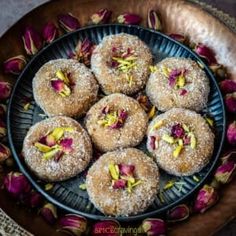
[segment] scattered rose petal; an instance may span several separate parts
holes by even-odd
[[[46,203],[40,210],[39,212],[42,217],[50,224],[54,224],[55,223],[57,218],[58,218],[57,214],[57,210],[55,206],[50,203]]]
[[[3,64],[4,69],[4,73],[8,74],[12,74],[16,75],[20,74],[23,69],[25,66],[27,62],[26,63],[26,58],[22,55],[17,55],[19,56],[12,57],[6,60]]]
[[[180,96],[183,96],[187,94],[187,90],[185,89],[181,89],[180,92]]]
[[[68,152],[72,151],[72,149],[73,139],[71,138],[65,138],[60,141],[60,145],[62,146],[63,150],[63,151]]]
[[[43,46],[41,37],[40,36],[36,30],[32,27],[28,26],[27,28],[26,26],[24,33],[22,37],[24,45],[25,50],[28,55],[33,55],[37,53],[42,47]]]
[[[236,113],[236,92],[229,94],[226,95],[225,99],[225,103],[228,111],[234,113]]]
[[[171,131],[171,135],[175,138],[183,138],[185,134],[185,130],[183,129],[182,125],[178,123],[178,124],[172,126]]]
[[[146,235],[151,236],[165,236],[166,234],[167,229],[166,224],[162,219],[154,218],[146,218],[142,223],[142,228]]]
[[[130,13],[126,13],[119,15],[117,18],[118,23],[125,24],[136,25],[140,23],[142,19],[139,15]]]
[[[195,46],[195,52],[201,57],[207,60],[207,61],[209,65],[216,64],[217,64],[217,63],[214,52],[208,47],[200,43]]]
[[[227,131],[227,137],[228,143],[232,145],[236,145],[236,121],[234,121],[230,124],[229,125]]]
[[[226,94],[229,93],[231,93],[236,92],[236,82],[234,80],[226,79],[227,80],[222,80],[224,81],[220,82],[220,87],[222,92]]]
[[[79,28],[80,28],[80,24],[77,18],[70,13],[66,13],[68,14],[62,14],[58,15],[58,20],[59,24],[66,32],[70,32],[74,31]]]
[[[148,27],[153,29],[156,30],[161,30],[162,28],[161,23],[156,11],[152,10],[151,9],[148,13],[148,20],[147,25]]]
[[[134,165],[124,164],[119,164],[118,167],[119,167],[120,175],[129,176],[133,176],[134,174],[135,167]]]
[[[100,10],[92,15],[91,18],[92,23],[96,24],[100,24],[100,23],[104,24],[108,23],[109,19],[110,20],[112,12],[107,9],[100,9]]]
[[[11,93],[11,91],[12,87],[10,83],[2,81],[0,81],[0,100],[4,100],[8,99]]]
[[[58,30],[55,24],[51,22],[48,22],[48,23],[44,25],[42,32],[43,40],[44,38],[45,42],[50,43],[58,36]]]
[[[182,221],[188,218],[190,213],[190,211],[187,205],[183,204],[181,205],[179,205],[173,208],[167,212],[167,218],[169,222],[173,222]]]

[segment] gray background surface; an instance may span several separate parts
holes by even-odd
[[[32,9],[43,3],[47,2],[49,0],[0,0],[0,35],[1,35],[12,25],[25,14],[31,10]],[[205,2],[211,4],[211,5],[220,9],[225,12],[230,14],[232,16],[236,17],[236,0],[205,0]],[[235,236],[236,234],[236,220],[234,220],[222,229],[216,236]]]

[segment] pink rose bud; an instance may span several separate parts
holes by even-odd
[[[217,169],[215,173],[215,176],[214,176],[217,181],[223,184],[229,183],[232,178],[232,176],[233,176],[235,172],[236,164],[234,161],[229,161],[225,163],[224,162],[221,166],[220,165]]]
[[[150,236],[162,236],[166,235],[166,224],[162,219],[154,218],[147,218],[149,219],[145,219],[142,223],[142,228],[147,235]]]
[[[151,9],[148,13],[148,17],[147,26],[152,29],[157,30],[161,30],[162,28],[161,23],[156,11],[152,10]]]
[[[4,119],[5,117],[7,108],[5,104],[0,104],[0,119]]]
[[[9,148],[3,144],[1,142],[0,145],[0,163],[1,163],[7,159],[11,156],[11,152]]]
[[[0,100],[4,100],[8,99],[11,93],[11,91],[12,87],[10,83],[2,81],[0,81]]]
[[[236,113],[236,92],[229,94],[226,95],[225,100],[226,107],[228,111],[232,113]]]
[[[16,172],[10,172],[5,176],[3,181],[4,187],[11,196],[17,199],[19,199],[25,194],[30,192],[31,190],[31,186],[27,179],[22,173]]]
[[[217,63],[214,52],[211,49],[204,45],[199,43],[195,47],[195,52],[201,57],[207,60],[207,61],[209,65],[216,64],[217,64]]]
[[[168,36],[175,40],[181,42],[179,43],[184,43],[186,41],[186,37],[184,35],[178,34],[171,34]]]
[[[4,73],[8,74],[12,74],[16,75],[20,74],[20,73],[23,69],[27,62],[26,63],[26,58],[22,55],[17,55],[19,56],[12,57],[6,60],[3,64],[4,69]]]
[[[42,47],[43,46],[41,37],[36,30],[32,27],[28,26],[27,28],[26,26],[24,33],[22,37],[24,45],[25,50],[28,55],[33,55],[37,53]]]
[[[197,212],[204,213],[205,211],[216,203],[218,199],[218,194],[214,188],[208,185],[204,185],[202,189],[199,191],[196,199],[194,205],[194,211]]]
[[[135,168],[135,167],[134,165],[124,164],[120,164],[118,165],[120,173],[120,174],[126,176],[133,176]]]
[[[179,205],[173,208],[169,211],[167,213],[167,218],[169,222],[173,222],[182,221],[188,218],[190,213],[190,211],[187,205],[183,204],[181,205]]]
[[[40,194],[37,192],[33,191],[29,193],[24,195],[21,200],[22,203],[31,208],[33,208],[40,207],[43,203],[44,200],[41,194]]]
[[[221,160],[223,164],[228,162],[229,161],[234,161],[235,163],[236,157],[236,150],[232,150],[234,151],[229,151],[225,153],[224,154],[221,158]]]
[[[60,26],[67,32],[71,32],[77,30],[79,27],[80,29],[80,24],[77,18],[70,13],[66,13],[68,14],[62,14],[58,15],[58,21]]]
[[[6,135],[7,131],[5,123],[1,120],[0,121],[0,139],[4,138]]]
[[[110,19],[112,12],[107,9],[100,9],[100,10],[92,15],[91,18],[92,23],[96,24],[100,24],[100,23],[104,24],[108,23],[108,22]]]
[[[44,26],[42,31],[42,35],[45,42],[50,43],[58,36],[58,30],[55,24],[51,22],[49,22],[45,25]]]
[[[232,80],[228,79],[225,79],[227,80],[222,80],[224,81],[220,82],[220,87],[222,92],[226,94],[227,93],[231,93],[236,92],[236,82]]]
[[[134,14],[130,13],[125,13],[123,14],[118,16],[117,19],[118,23],[125,24],[136,25],[140,23],[142,19],[139,15]]]
[[[66,215],[60,219],[59,224],[60,228],[59,230],[69,234],[72,235],[79,236],[83,234],[86,231],[87,227],[87,219],[84,217],[79,215],[73,214],[68,214]]]
[[[55,223],[57,218],[58,218],[57,213],[57,208],[53,205],[50,203],[46,203],[40,210],[40,212],[39,212],[42,217],[50,224],[54,224]]]
[[[236,121],[234,121],[228,126],[227,133],[227,137],[228,143],[232,145],[236,145]]]
[[[92,230],[91,235],[94,236],[120,236],[120,230],[119,230],[121,226],[120,225],[118,221],[114,220],[104,220],[102,221],[97,222],[92,226]]]

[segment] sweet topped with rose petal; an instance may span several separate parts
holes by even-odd
[[[81,127],[79,123],[69,117],[57,116],[59,117],[49,118],[38,123],[31,127],[26,136],[23,144],[23,148],[22,152],[27,166],[41,179],[48,181],[61,181],[72,177],[83,171],[87,166],[92,156],[92,147],[90,139],[85,130]]]
[[[71,117],[78,117],[84,114],[97,99],[98,87],[97,83],[93,75],[87,67],[83,64],[71,59],[56,59],[48,62],[42,66],[36,74],[33,80],[33,92],[36,103],[41,107],[48,116],[65,115]]]
[[[140,150],[133,148],[129,148],[108,152],[100,157],[90,168],[87,175],[86,180],[87,191],[91,202],[102,212],[107,215],[118,216],[123,216],[134,215],[144,211],[154,201],[159,189],[159,173],[158,168],[152,158],[146,155]]]
[[[170,109],[175,107],[184,108],[200,111],[206,106],[210,89],[208,79],[204,71],[200,68],[198,64],[190,59],[182,58],[166,58],[154,66],[150,67],[151,74],[148,80],[146,88],[146,92],[150,100],[158,109],[162,111],[166,111]]]
[[[149,67],[152,63],[152,55],[149,48],[136,36],[131,35],[123,33],[122,34],[111,35],[104,37],[101,43],[97,46],[93,52],[91,59],[91,68],[95,75],[104,93],[108,94],[115,93],[123,93],[128,95],[133,94],[137,92],[144,87],[150,72],[149,71]]]
[[[174,108],[162,114],[153,119],[148,128],[147,135],[148,136],[147,143],[147,148],[151,154],[155,157],[157,164],[168,173],[179,176],[183,176],[190,175],[201,170],[210,160],[214,146],[214,135],[204,118],[193,111],[180,108]]]
[[[141,142],[145,134],[147,126],[148,118],[145,112],[140,105],[136,100],[132,98],[122,94],[113,94],[103,98],[98,102],[94,105],[91,108],[88,112],[85,119],[85,125],[88,132],[94,144],[99,150],[104,152],[113,150],[117,148],[135,146]]]

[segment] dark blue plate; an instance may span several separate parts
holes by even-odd
[[[155,63],[167,57],[181,57],[190,58],[201,63],[210,81],[210,85],[211,89],[207,106],[208,107],[201,112],[209,114],[214,118],[216,135],[214,152],[210,163],[202,170],[196,174],[198,181],[192,176],[181,178],[177,178],[161,171],[161,190],[167,181],[175,179],[177,183],[171,188],[162,192],[162,194],[157,197],[155,201],[145,212],[138,215],[126,217],[117,217],[118,220],[127,221],[140,219],[161,213],[171,208],[184,200],[195,192],[205,181],[207,177],[212,171],[219,157],[223,143],[225,132],[225,111],[222,97],[216,81],[208,68],[198,56],[188,48],[165,35],[155,31],[137,26],[129,26],[113,24],[109,25],[89,26],[63,36],[41,50],[37,55],[33,57],[19,77],[14,88],[9,104],[8,116],[7,120],[9,143],[15,159],[20,169],[26,176],[37,190],[41,193],[51,202],[67,211],[83,215],[89,218],[96,219],[103,219],[105,216],[95,208],[88,198],[87,192],[80,189],[79,185],[84,182],[84,177],[83,173],[69,180],[54,184],[53,188],[49,191],[44,191],[44,184],[41,182],[29,171],[24,162],[20,157],[23,141],[29,128],[35,123],[43,119],[41,115],[44,112],[33,102],[28,111],[24,111],[22,102],[21,101],[23,97],[32,97],[32,79],[41,66],[52,59],[67,58],[69,53],[74,50],[78,40],[86,38],[97,44],[101,41],[104,36],[123,32],[138,36],[142,40],[150,47],[155,58]],[[143,145],[140,145],[141,150]]]

